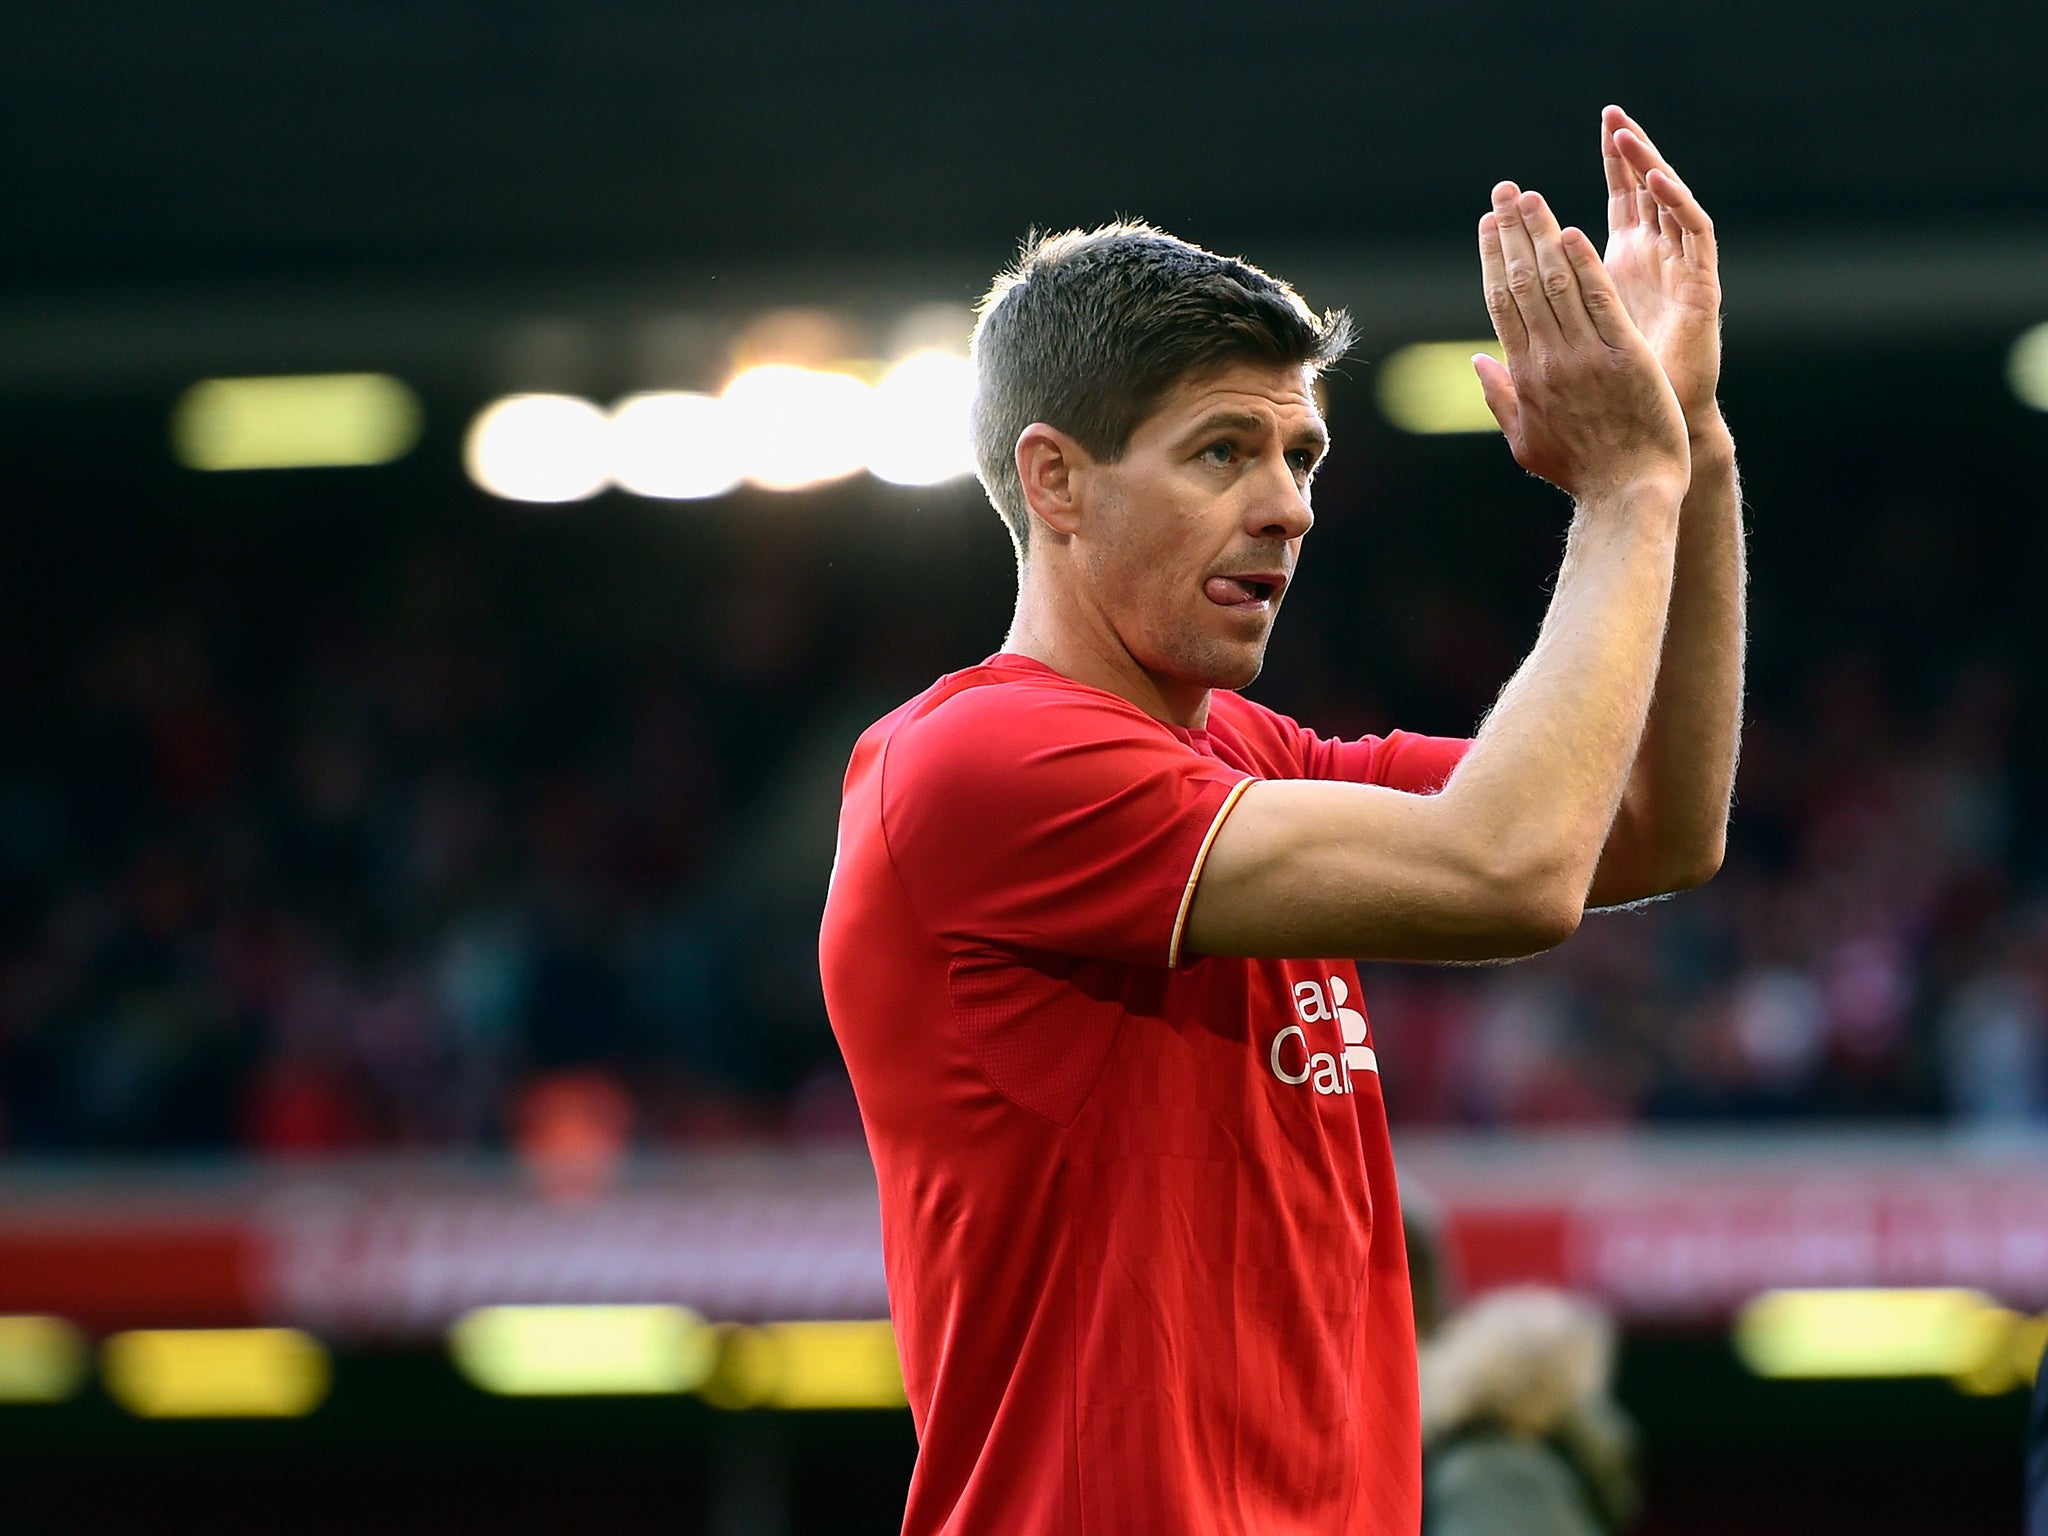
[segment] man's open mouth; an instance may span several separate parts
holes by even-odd
[[[1205,583],[1205,595],[1213,602],[1226,607],[1259,606],[1278,596],[1286,582],[1286,577],[1278,573],[1252,573],[1248,574],[1210,577]]]

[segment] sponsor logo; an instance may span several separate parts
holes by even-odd
[[[1310,1085],[1319,1094],[1347,1094],[1353,1092],[1353,1071],[1377,1071],[1376,1055],[1368,1043],[1367,1022],[1362,1012],[1349,1006],[1349,985],[1342,977],[1330,977],[1326,983],[1307,979],[1293,985],[1292,1002],[1300,1023],[1288,1025],[1275,1034],[1269,1049],[1269,1068],[1279,1081],[1292,1085]],[[1307,1025],[1336,1023],[1342,1040],[1341,1053],[1312,1050]]]

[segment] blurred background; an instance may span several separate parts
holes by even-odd
[[[814,945],[845,753],[865,723],[1001,643],[1012,593],[1009,543],[966,469],[963,354],[974,301],[1026,231],[1136,215],[1263,265],[1356,317],[1365,342],[1328,388],[1337,450],[1318,486],[1318,523],[1254,697],[1326,732],[1469,732],[1534,635],[1567,513],[1478,420],[1464,360],[1485,330],[1471,231],[1493,180],[1513,176],[1600,229],[1599,107],[1617,99],[1640,117],[1718,220],[1728,293],[1724,405],[1741,447],[1752,533],[1752,701],[1727,869],[1703,892],[1594,921],[1553,957],[1496,970],[1373,969],[1366,981],[1404,1173],[1439,1227],[1452,1304],[1518,1283],[1577,1291],[1620,1325],[1614,1400],[1639,1433],[1644,1532],[2007,1531],[2017,1522],[2019,1425],[2048,1321],[2048,122],[2039,6],[1337,4],[966,7],[303,4],[16,6],[0,65],[0,497],[0,1445],[11,1526],[198,1510],[219,1530],[592,1526],[607,1518],[723,1535],[895,1530],[914,1446],[894,1367],[860,1124],[820,1003]]]

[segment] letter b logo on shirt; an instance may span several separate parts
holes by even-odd
[[[1368,1044],[1367,1020],[1361,1011],[1349,1006],[1349,984],[1344,978],[1332,976],[1326,984],[1311,980],[1298,981],[1293,988],[1293,1001],[1297,1015],[1304,1025],[1332,1021],[1338,1024],[1343,1039],[1345,1065],[1351,1070],[1377,1071],[1376,1055]]]

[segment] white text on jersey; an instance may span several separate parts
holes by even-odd
[[[1351,1093],[1353,1071],[1377,1071],[1376,1054],[1367,1043],[1367,1022],[1361,1011],[1348,1006],[1349,984],[1341,977],[1330,977],[1327,984],[1308,979],[1294,984],[1291,997],[1300,1023],[1287,1026],[1274,1035],[1269,1052],[1269,1067],[1278,1080],[1293,1085],[1309,1083],[1321,1094]],[[1311,1051],[1305,1026],[1321,1022],[1337,1022],[1342,1036],[1342,1055]]]

